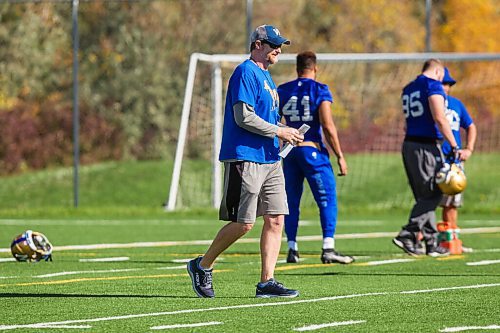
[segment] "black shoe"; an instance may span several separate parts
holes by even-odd
[[[425,255],[426,253],[425,244],[423,242],[419,241],[418,240],[414,247],[416,255]]]
[[[204,270],[199,267],[199,263],[202,258],[201,256],[188,262],[187,267],[188,272],[191,278],[192,282],[193,289],[198,296],[202,298],[212,298],[215,296],[212,284],[212,269],[208,270]]]
[[[273,279],[271,279],[264,283],[258,283],[256,287],[256,297],[259,298],[285,297],[290,298],[298,297],[299,293],[297,290],[288,289],[282,284]]]
[[[433,257],[441,257],[448,256],[450,253],[449,249],[446,248],[441,246],[432,246],[434,247],[427,248],[427,255]]]
[[[289,249],[286,261],[288,263],[298,263],[299,261],[299,252],[292,249]]]
[[[338,252],[333,249],[322,249],[321,261],[325,264],[330,263],[334,263],[349,264],[353,262],[354,258],[350,256],[344,255]]]
[[[395,245],[402,249],[408,254],[412,256],[418,256],[419,254],[415,248],[415,244],[411,239],[399,236],[396,236],[392,241]]]

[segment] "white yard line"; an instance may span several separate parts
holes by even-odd
[[[500,325],[490,325],[488,326],[471,326],[457,327],[445,328],[440,330],[439,332],[457,332],[473,330],[487,330],[500,329]]]
[[[53,328],[76,329],[85,329],[92,328],[92,326],[88,325],[40,325],[32,328],[38,328],[42,329],[45,328],[50,329],[48,328],[55,329]]]
[[[118,269],[102,270],[98,270],[76,271],[66,271],[47,274],[34,276],[32,277],[36,278],[43,278],[61,276],[69,275],[84,274],[92,274],[105,273],[109,273],[126,272],[144,270],[141,268],[137,268],[133,269]]]
[[[183,324],[156,326],[152,327],[149,329],[156,330],[172,329],[177,328],[187,328],[198,327],[216,325],[220,325],[224,323],[222,322],[207,322],[203,323]]]
[[[191,245],[210,245],[213,240],[193,240],[189,241],[170,241],[148,242],[116,243],[100,244],[78,245],[54,246],[54,251],[75,250],[89,250],[100,249],[123,248],[163,247]],[[368,233],[360,233],[338,234],[334,237],[337,239],[356,239],[379,238],[392,237],[396,236],[397,232],[372,232]],[[500,232],[500,227],[486,227],[484,228],[475,228],[461,229],[461,234],[493,233]],[[297,237],[297,241],[315,241],[322,240],[322,235],[314,235],[312,236],[305,236]],[[243,238],[237,241],[239,243],[259,243],[261,238]],[[10,252],[10,248],[2,248],[0,252]],[[283,243],[287,240],[283,239]]]
[[[107,258],[99,258],[83,259],[79,259],[79,262],[116,262],[127,261],[131,259],[128,257],[109,257]]]
[[[177,266],[173,266],[159,267],[158,267],[154,269],[161,270],[169,270],[182,269],[186,269],[186,265],[181,265]]]
[[[358,320],[354,321],[352,320],[350,321],[336,322],[321,324],[312,325],[292,329],[295,331],[310,331],[324,328],[328,327],[332,327],[350,325],[362,323],[366,323],[366,320]]]
[[[466,265],[471,266],[489,265],[492,264],[500,264],[500,260],[482,260],[484,261],[472,262],[467,262]]]
[[[364,264],[372,266],[373,265],[381,265],[388,264],[401,263],[412,262],[416,260],[417,259],[390,259],[392,260],[387,260],[375,261],[367,262]]]
[[[493,283],[491,284],[471,285],[439,288],[422,290],[403,291],[399,292],[377,292],[358,294],[344,295],[327,297],[312,299],[306,299],[290,301],[283,301],[266,303],[248,304],[207,308],[189,309],[173,311],[149,313],[135,314],[107,317],[73,320],[69,320],[57,322],[51,322],[30,324],[0,325],[0,330],[9,330],[23,328],[37,328],[41,326],[62,325],[68,325],[80,323],[103,322],[108,321],[128,319],[173,315],[194,313],[220,311],[224,311],[236,309],[251,308],[267,307],[284,306],[296,304],[301,304],[340,300],[345,299],[350,299],[364,297],[392,295],[407,294],[428,293],[445,291],[500,287],[500,283]]]
[[[0,258],[0,262],[9,262],[16,261],[16,259],[14,258]],[[9,251],[10,253],[10,250]]]

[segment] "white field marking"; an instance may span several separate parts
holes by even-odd
[[[436,288],[432,289],[422,290],[404,291],[400,292],[402,294],[408,294],[425,293],[437,291],[459,290],[462,289],[476,289],[480,288],[491,287],[500,286],[500,283],[494,283],[492,284],[482,284],[476,285],[462,286],[452,287]]]
[[[310,299],[264,303],[252,304],[245,304],[219,307],[191,309],[163,312],[147,313],[95,318],[75,320],[69,320],[57,322],[50,322],[31,324],[0,325],[0,330],[7,330],[23,328],[36,328],[42,325],[48,326],[51,325],[68,325],[80,323],[100,322],[117,320],[164,316],[192,313],[219,311],[223,311],[237,309],[250,308],[269,307],[290,305],[312,303],[327,301],[332,301],[344,299],[350,299],[364,297],[392,295],[423,293],[429,293],[453,290],[485,288],[490,287],[499,287],[500,283],[494,283],[490,284],[458,286],[452,287],[420,290],[393,292],[377,292],[358,294],[343,295]]]
[[[473,251],[474,253],[479,252],[500,252],[500,248],[495,248],[493,249],[484,249],[478,250],[474,249]]]
[[[118,269],[102,270],[98,270],[76,271],[66,271],[48,274],[33,276],[35,278],[43,278],[61,276],[69,275],[84,274],[88,274],[107,273],[126,272],[144,270],[141,268],[136,268],[132,269]]]
[[[171,260],[172,262],[177,263],[187,263],[193,259],[194,258],[187,258],[183,259],[175,259]],[[226,259],[223,257],[219,257],[214,260],[216,261],[223,261]]]
[[[174,266],[158,267],[154,269],[163,270],[167,270],[182,269],[186,269],[186,265],[182,265],[178,266]]]
[[[177,263],[186,263],[190,261],[191,259],[192,261],[192,258],[188,258],[186,259],[173,259],[172,262]]]
[[[459,223],[463,224],[483,225],[500,225],[500,220],[465,220]]]
[[[85,329],[92,328],[92,326],[88,325],[40,325],[33,328],[56,328],[73,329]]]
[[[500,329],[500,325],[490,325],[488,326],[473,326],[457,327],[445,328],[440,330],[439,332],[458,332],[472,330],[487,330]]]
[[[170,329],[177,328],[184,328],[199,327],[204,326],[219,325],[224,323],[222,322],[217,322],[213,321],[215,322],[196,323],[190,324],[178,324],[174,325],[154,326],[149,329],[156,330]]]
[[[484,261],[472,262],[467,262],[466,265],[471,266],[489,265],[492,264],[499,264],[500,262],[500,260],[482,260]]]
[[[355,324],[364,323],[367,321],[365,320],[358,320],[354,321],[352,320],[350,321],[336,322],[321,324],[312,325],[292,329],[295,331],[310,331],[320,329],[327,327],[343,326],[347,325],[351,325]]]
[[[54,246],[54,251],[77,250],[109,249],[114,248],[132,248],[155,247],[183,246],[186,245],[210,245],[214,240],[192,240],[190,241],[171,241],[149,242],[117,243],[80,245]],[[337,239],[361,239],[374,238],[395,237],[398,232],[371,232],[369,233],[360,233],[338,234],[334,237]],[[461,229],[461,234],[492,233],[500,232],[500,227],[486,227],[484,228],[475,228]],[[297,237],[297,241],[316,241],[324,239],[321,235],[314,235],[312,236],[303,236]],[[243,238],[238,240],[238,243],[259,243],[261,238]],[[0,252],[10,252],[10,248],[0,249]],[[285,238],[282,242],[286,242]]]
[[[7,279],[18,278],[18,276],[0,276],[0,279]]]
[[[110,257],[106,258],[101,258],[83,259],[79,259],[79,262],[114,262],[123,261],[127,261],[131,258],[127,257]]]
[[[392,260],[388,260],[374,261],[364,263],[367,265],[380,265],[397,263],[401,263],[412,262],[416,260],[417,259],[390,259]]]
[[[14,258],[0,258],[0,262],[9,262],[16,261],[16,259]]]

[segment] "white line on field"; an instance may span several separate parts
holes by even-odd
[[[169,325],[161,326],[155,326],[150,328],[150,329],[155,330],[172,329],[175,328],[182,328],[199,327],[204,326],[219,325],[224,323],[222,322],[206,322],[202,323],[184,324]]]
[[[417,259],[393,259],[389,260],[385,260],[377,261],[366,262],[366,265],[380,265],[398,263],[402,263],[415,261]]]
[[[312,325],[292,329],[295,331],[310,331],[320,329],[327,327],[343,326],[347,325],[351,325],[355,324],[364,323],[367,321],[365,320],[352,320],[350,321],[336,322],[321,324]]]
[[[492,264],[499,264],[500,262],[500,260],[482,260],[484,261],[472,262],[467,262],[466,265],[471,266],[489,265]]]
[[[173,266],[159,267],[158,267],[154,269],[161,270],[167,270],[182,269],[186,269],[186,265],[181,265],[177,266]]]
[[[487,330],[500,329],[500,325],[490,325],[488,326],[471,326],[457,327],[445,328],[440,330],[440,332],[458,332],[472,330]]]
[[[89,325],[40,325],[33,328],[57,328],[74,329],[85,329],[93,327]]]
[[[15,258],[0,258],[0,262],[7,262],[16,261]]]
[[[36,328],[42,325],[61,325],[81,323],[99,322],[116,320],[140,318],[182,314],[203,312],[216,311],[223,311],[235,309],[281,306],[306,303],[313,303],[325,301],[330,301],[363,297],[390,295],[404,294],[427,293],[454,290],[461,290],[494,287],[499,287],[500,283],[494,283],[490,284],[471,285],[421,290],[394,292],[377,292],[326,297],[313,299],[308,299],[289,301],[283,301],[266,303],[250,304],[246,304],[208,308],[189,309],[164,312],[149,313],[135,314],[109,317],[105,317],[76,320],[70,320],[58,322],[51,322],[31,324],[5,325],[0,325],[0,330],[7,330],[23,328]]]
[[[131,258],[127,257],[109,257],[107,258],[101,258],[83,259],[79,259],[79,262],[112,262],[127,261]]]
[[[126,272],[144,270],[141,268],[137,268],[133,269],[118,269],[102,270],[98,270],[76,271],[67,271],[59,272],[48,274],[34,276],[32,277],[39,278],[43,278],[59,276],[71,275],[82,274],[86,274],[107,273]]]
[[[170,241],[148,242],[116,243],[100,244],[78,245],[54,246],[54,251],[75,250],[111,249],[112,248],[132,248],[155,247],[183,246],[186,245],[210,245],[213,240],[192,240],[190,241]],[[372,232],[368,233],[360,233],[338,234],[334,237],[337,239],[358,239],[377,238],[392,237],[396,236],[397,232]],[[461,229],[461,234],[493,233],[500,232],[500,227],[486,227],[484,228],[473,228]],[[305,236],[297,237],[297,241],[318,241],[324,238],[320,235],[314,235],[312,236]],[[259,243],[261,238],[243,238],[237,241],[239,243]],[[10,248],[0,249],[0,252],[10,252]],[[287,241],[283,238],[283,242]]]

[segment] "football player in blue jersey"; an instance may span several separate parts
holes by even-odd
[[[261,277],[256,289],[256,297],[262,298],[275,297],[298,297],[298,291],[286,287],[274,279],[274,272],[281,245],[281,238],[284,222],[284,215],[288,213],[283,172],[279,155],[279,139],[285,142],[298,143],[303,140],[303,135],[294,127],[279,127],[279,99],[276,86],[268,70],[269,66],[277,62],[283,44],[290,44],[289,40],[280,35],[279,30],[269,25],[261,25],[251,34],[250,58],[236,67],[229,81],[226,99],[222,140],[219,158],[224,164],[224,191],[219,214],[220,219],[229,222],[221,228],[210,246],[204,255],[190,261],[187,266],[195,293],[200,297],[210,298],[215,297],[212,282],[212,268],[217,257],[231,245],[253,228],[257,216],[263,216],[264,222],[260,240],[261,260]]]
[[[303,188],[304,178],[307,180],[319,209],[323,236],[323,242],[321,259],[323,263],[351,263],[354,259],[350,256],[343,255],[335,250],[335,242],[334,238],[337,221],[337,200],[335,176],[330,162],[328,150],[323,142],[323,137],[336,155],[340,176],[347,175],[348,167],[342,152],[335,125],[332,118],[331,106],[333,99],[328,86],[316,81],[317,65],[315,52],[307,51],[297,55],[296,67],[298,78],[279,86],[278,91],[280,99],[280,110],[287,125],[298,129],[303,123],[309,125],[310,129],[305,133],[303,142],[298,144],[288,155],[283,162],[288,203],[290,214],[285,217],[285,231],[287,236],[289,249],[287,257],[287,263],[295,263],[299,261],[298,245],[296,239],[299,221],[299,209]]]
[[[443,166],[443,155],[441,149],[440,142],[443,138],[448,141],[451,147],[450,155],[457,160],[461,152],[445,115],[445,103],[446,95],[441,82],[444,76],[444,67],[438,59],[429,59],[424,63],[421,75],[404,87],[401,95],[403,112],[406,120],[405,129],[406,133],[402,148],[403,161],[408,180],[416,202],[412,209],[407,223],[393,240],[394,244],[409,254],[415,256],[419,254],[417,247],[417,236],[421,232],[425,242],[426,254],[433,257],[449,255],[449,250],[438,245],[435,211],[442,198],[442,194],[435,181],[436,172]]]
[[[472,154],[475,145],[477,134],[477,128],[463,103],[458,99],[449,95],[450,88],[457,82],[451,76],[448,69],[446,67],[443,82],[443,86],[447,97],[446,101],[447,105],[445,112],[457,144],[461,147],[460,127],[466,131],[466,146],[460,151],[459,160],[465,162]],[[452,229],[458,229],[457,222],[458,216],[458,212],[457,208],[462,206],[463,202],[463,198],[462,193],[454,195],[448,195],[444,194],[441,203],[443,208],[442,215],[443,221],[447,226],[445,227]],[[449,143],[445,141],[442,145],[442,150],[445,155],[449,154],[451,150]],[[472,249],[462,245],[462,252],[472,252]]]

